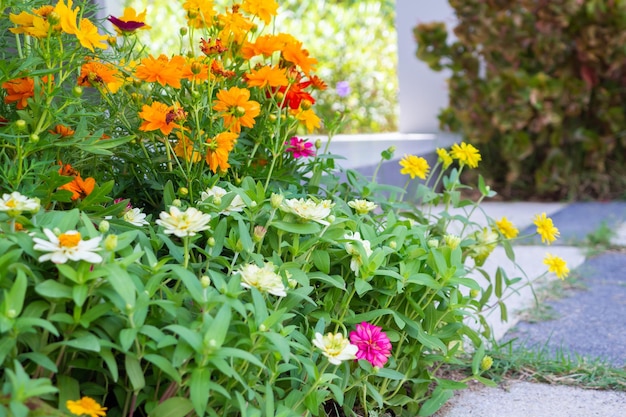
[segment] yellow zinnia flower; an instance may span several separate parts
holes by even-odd
[[[439,158],[443,165],[443,168],[446,169],[452,164],[453,160],[452,158],[446,149],[440,148],[436,148],[436,152]]]
[[[551,218],[546,217],[546,212],[536,215],[533,222],[537,227],[537,232],[541,237],[543,243],[551,244],[558,237],[560,233],[558,229],[554,226]]]
[[[478,162],[481,160],[481,156],[478,150],[473,145],[465,143],[461,143],[460,145],[456,144],[453,145],[450,153],[453,158],[458,159],[461,165],[467,164],[470,168],[475,168],[478,166]]]
[[[568,275],[570,271],[565,262],[562,258],[553,255],[549,253],[547,253],[544,259],[543,263],[548,266],[548,270],[556,274],[559,279],[564,280]]]
[[[428,162],[424,158],[413,155],[406,155],[400,160],[399,164],[403,167],[400,174],[407,174],[411,176],[413,180],[416,176],[424,180],[430,169]]]
[[[503,217],[495,222],[497,227],[501,234],[507,238],[507,239],[511,239],[515,238],[519,234],[519,230],[515,227],[513,223],[509,221],[506,217]]]

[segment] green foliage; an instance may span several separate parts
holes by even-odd
[[[482,172],[510,197],[538,197],[552,199],[623,198],[626,148],[625,94],[623,73],[625,69],[624,28],[626,13],[622,2],[600,0],[583,2],[566,0],[545,2],[527,1],[450,1],[459,22],[454,28],[455,40],[448,43],[446,26],[442,23],[419,24],[414,31],[418,47],[417,57],[436,70],[451,70],[449,82],[450,105],[439,115],[442,128],[463,133],[470,143],[479,144],[486,160]]]
[[[0,415],[63,415],[77,407],[92,407],[90,415],[126,416],[283,416],[324,415],[328,407],[339,407],[349,416],[370,410],[391,410],[399,416],[432,415],[465,381],[451,381],[436,375],[442,364],[459,363],[467,346],[474,351],[472,379],[483,381],[484,344],[491,332],[484,315],[495,307],[506,320],[506,290],[521,279],[508,277],[500,270],[492,277],[481,266],[499,244],[513,262],[515,257],[508,238],[492,218],[480,224],[470,219],[482,200],[495,194],[479,179],[480,202],[462,200],[461,173],[480,159],[476,149],[438,150],[441,160],[432,168],[418,155],[404,161],[403,170],[424,180],[413,199],[404,188],[383,185],[354,171],[337,169],[334,158],[317,145],[300,143],[302,155],[288,148],[292,134],[310,130],[316,119],[310,103],[286,103],[290,88],[305,97],[315,77],[307,71],[307,50],[289,37],[271,38],[276,46],[268,55],[244,53],[263,31],[247,25],[259,15],[246,9],[216,8],[219,17],[202,22],[190,21],[180,53],[155,64],[133,30],[113,38],[90,30],[88,9],[78,27],[75,13],[62,2],[46,16],[24,4],[12,5],[10,19],[0,19],[4,34],[13,28],[15,51],[4,50],[0,76],[4,120],[0,126],[0,295]],[[283,90],[249,82],[264,64],[286,74]],[[376,358],[353,336],[366,324],[380,331]],[[212,140],[223,133],[235,138],[225,146]],[[221,99],[225,91],[244,92],[232,99]],[[327,126],[332,134],[341,128],[341,119]],[[240,22],[228,28],[219,20],[230,18]],[[223,112],[215,103],[236,100]],[[392,159],[392,148],[382,153],[382,160]],[[219,167],[210,158],[220,149]],[[471,207],[472,212],[451,213]],[[419,209],[411,201],[425,202]]]

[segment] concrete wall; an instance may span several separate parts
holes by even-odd
[[[415,57],[416,44],[413,34],[413,28],[419,23],[425,23],[435,21],[443,21],[451,28],[455,22],[454,12],[447,0],[396,0],[396,26],[398,33],[398,56],[399,102],[400,109],[399,120],[399,131],[403,133],[435,133],[440,131],[437,116],[441,108],[447,107],[447,89],[446,78],[450,75],[445,72],[435,72]]]

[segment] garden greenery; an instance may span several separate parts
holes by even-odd
[[[442,129],[462,133],[470,143],[480,147],[486,159],[483,171],[491,184],[497,185],[508,198],[579,199],[624,198],[624,173],[626,149],[625,86],[624,76],[626,57],[624,24],[626,13],[623,2],[607,0],[582,1],[566,0],[539,2],[533,0],[507,1],[450,0],[456,19],[453,40],[448,39],[448,30],[442,21],[416,25],[417,57],[436,71],[449,70],[449,105],[439,116]]]
[[[438,163],[432,168],[421,156],[405,155],[398,166],[410,181],[420,181],[415,196],[407,196],[404,188],[381,185],[353,171],[337,169],[334,157],[305,137],[322,123],[315,112],[315,94],[327,86],[315,73],[316,59],[290,34],[265,31],[278,11],[274,0],[245,0],[220,9],[209,2],[189,0],[181,3],[188,19],[180,54],[149,54],[136,35],[150,29],[150,15],[128,7],[121,16],[109,16],[116,33],[107,34],[93,19],[89,5],[62,0],[55,4],[15,1],[1,21],[4,45],[1,65],[0,190],[0,415],[177,416],[286,416],[323,415],[341,407],[348,416],[393,410],[397,415],[432,415],[465,381],[448,380],[438,372],[444,364],[472,360],[472,378],[489,383],[481,374],[490,364],[483,351],[490,332],[483,315],[495,307],[506,317],[506,288],[522,280],[499,272],[480,281],[471,276],[501,244],[514,261],[510,240],[519,236],[516,227],[504,217],[480,227],[466,216],[448,214],[452,208],[480,209],[479,204],[461,199],[461,172],[478,167],[482,157],[477,148],[465,143],[438,150]],[[537,233],[549,244],[558,237],[558,230],[544,214],[536,216]],[[568,271],[562,259],[549,255],[545,260],[549,270],[564,278]],[[495,195],[481,179],[477,187],[484,198]],[[325,123],[332,133],[341,128],[341,118]],[[381,159],[391,159],[391,149]]]

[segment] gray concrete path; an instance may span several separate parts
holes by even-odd
[[[533,305],[532,294],[521,294],[512,303],[512,319],[507,323],[500,323],[497,317],[490,318],[496,339],[502,342],[511,341],[515,346],[530,349],[544,349],[547,355],[561,353],[575,359],[591,361],[599,360],[613,367],[626,369],[626,202],[594,202],[563,205],[532,203],[483,203],[485,211],[495,219],[505,215],[519,227],[523,234],[533,232],[532,218],[535,214],[544,212],[551,217],[561,233],[561,238],[550,247],[540,244],[539,239],[528,239],[515,246],[516,258],[519,268],[529,276],[535,276],[543,267],[543,253],[548,252],[563,257],[584,288],[566,293],[563,298],[548,302],[556,315],[553,320],[531,323],[523,320],[518,312]],[[626,417],[626,392],[592,390],[573,387],[515,381],[510,381],[505,385],[495,388],[477,387],[459,392],[436,416],[441,417],[593,417]],[[616,233],[612,240],[614,247],[590,256],[586,247],[587,236],[603,228],[608,228]],[[502,253],[495,252],[486,268],[511,264]]]

